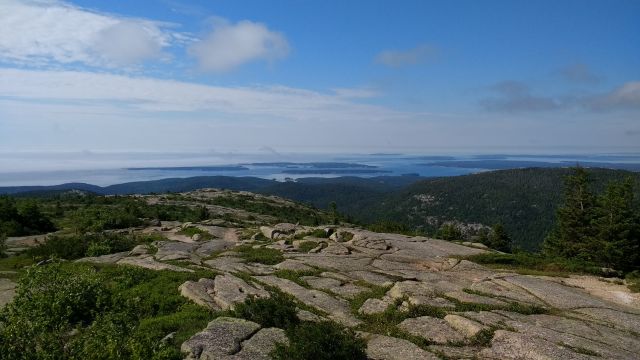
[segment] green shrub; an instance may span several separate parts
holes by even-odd
[[[12,341],[0,341],[0,352],[7,359],[19,359],[26,354],[30,354],[34,358],[63,358],[64,350],[63,346],[70,330],[76,327],[91,324],[98,314],[108,305],[109,295],[100,276],[91,266],[83,264],[64,265],[59,263],[54,263],[47,266],[30,267],[25,275],[21,277],[15,300],[0,311],[0,338]]]
[[[636,270],[626,275],[626,280],[628,284],[628,288],[633,292],[640,292],[640,271]]]
[[[11,339],[11,341],[0,341],[0,352],[4,359],[23,359],[26,354],[35,359],[112,359],[116,358],[145,359],[181,359],[180,344],[205,326],[215,316],[208,309],[191,303],[178,293],[177,287],[184,282],[214,275],[209,272],[188,273],[150,270],[125,266],[83,264],[83,263],[55,262],[48,265],[31,267],[19,281],[17,295],[13,302],[0,311],[0,339]],[[173,340],[160,341],[170,333],[175,333]]]
[[[111,253],[111,248],[108,244],[97,242],[91,242],[88,247],[86,252],[86,256],[93,257],[99,256],[106,255]]]
[[[81,258],[87,256],[97,256],[126,251],[130,250],[140,241],[137,236],[128,234],[111,234],[97,233],[99,234],[81,235],[67,235],[63,236],[57,235],[50,236],[47,241],[36,246],[27,251],[28,254],[38,259],[45,259],[55,257],[70,260]]]
[[[7,248],[6,242],[6,238],[5,234],[1,233],[0,234],[0,258],[6,257],[6,253],[5,252]]]
[[[436,237],[441,239],[451,241],[456,240],[460,240],[464,237],[461,232],[456,225],[448,223],[441,226],[437,232]]]
[[[234,316],[246,319],[260,324],[264,327],[275,327],[287,329],[300,323],[296,315],[296,305],[290,297],[276,291],[272,294],[270,298],[252,298],[248,299],[243,303],[236,305],[233,312]]]
[[[279,344],[272,355],[275,359],[286,360],[306,360],[310,359],[321,360],[349,360],[366,359],[365,348],[366,344],[364,340],[357,337],[353,331],[342,327],[335,323],[326,321],[324,322],[302,322],[297,326],[287,329],[287,334],[291,343],[287,346]]]

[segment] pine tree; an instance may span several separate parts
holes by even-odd
[[[502,224],[498,223],[499,224],[494,225],[488,239],[489,243],[489,247],[496,250],[504,252],[511,252],[511,247],[512,245],[511,240]]]
[[[597,217],[594,222],[597,233],[596,240],[592,244],[590,251],[596,254],[598,263],[617,269],[627,271],[640,267],[640,228],[638,212],[635,208],[634,199],[633,179],[627,178],[623,181],[611,182],[603,194],[598,197]]]
[[[329,207],[332,220],[332,224],[337,225],[339,224],[339,215],[337,209],[337,205],[335,201],[331,201],[333,202],[330,202]]]
[[[564,202],[557,210],[556,222],[555,226],[543,243],[543,251],[549,255],[570,258],[578,257],[587,260],[592,260],[593,254],[588,251],[594,242],[595,230],[593,224],[595,213],[595,199],[589,188],[590,182],[588,174],[584,168],[576,167],[565,179]]]
[[[0,258],[6,257],[6,256],[5,252],[7,248],[6,243],[6,236],[2,233],[0,233]]]
[[[462,232],[458,228],[457,226],[451,223],[446,223],[441,226],[436,235],[436,237],[441,239],[450,241],[455,240],[461,240],[463,236]]]

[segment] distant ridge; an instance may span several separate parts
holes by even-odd
[[[205,188],[220,188],[229,190],[258,192],[266,188],[275,187],[304,186],[326,184],[332,185],[341,184],[348,184],[369,189],[386,190],[396,189],[410,184],[423,178],[412,174],[404,176],[383,176],[367,178],[354,177],[320,178],[307,178],[299,179],[295,182],[284,182],[254,177],[218,176],[201,176],[182,178],[167,178],[163,179],[122,183],[103,187],[84,183],[68,183],[46,186],[18,186],[0,187],[0,194],[16,194],[52,192],[74,190],[86,191],[100,195],[116,195],[162,193],[167,192],[182,192]]]
[[[449,177],[427,178],[412,175],[402,176],[306,178],[283,182],[253,177],[207,176],[132,182],[103,187],[81,183],[72,183],[50,186],[0,187],[0,194],[13,194],[19,196],[42,196],[54,194],[61,191],[78,190],[104,195],[145,194],[171,192],[184,192],[204,188],[216,188],[273,195],[309,204],[319,208],[328,208],[330,203],[335,202],[339,212],[363,223],[388,222],[403,224],[409,229],[421,229],[430,233],[436,230],[444,222],[453,221],[465,224],[482,224],[488,226],[501,222],[519,247],[529,250],[536,250],[552,226],[556,208],[562,197],[563,176],[569,173],[569,168],[527,168],[491,171],[474,174]],[[607,182],[629,176],[636,178],[636,199],[640,202],[640,173],[621,170],[590,168],[595,192],[602,190]]]

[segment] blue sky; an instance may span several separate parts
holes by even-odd
[[[385,151],[440,152],[455,149],[469,151],[545,151],[599,152],[640,151],[640,1],[310,1],[188,1],[184,0],[119,1],[4,0],[0,2],[0,152],[45,151],[250,151],[377,152]]]

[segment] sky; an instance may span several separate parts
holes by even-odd
[[[520,152],[640,152],[640,0],[474,1],[344,0],[190,0],[124,1],[0,0],[0,149],[1,153],[188,152],[329,153],[483,151]]]

